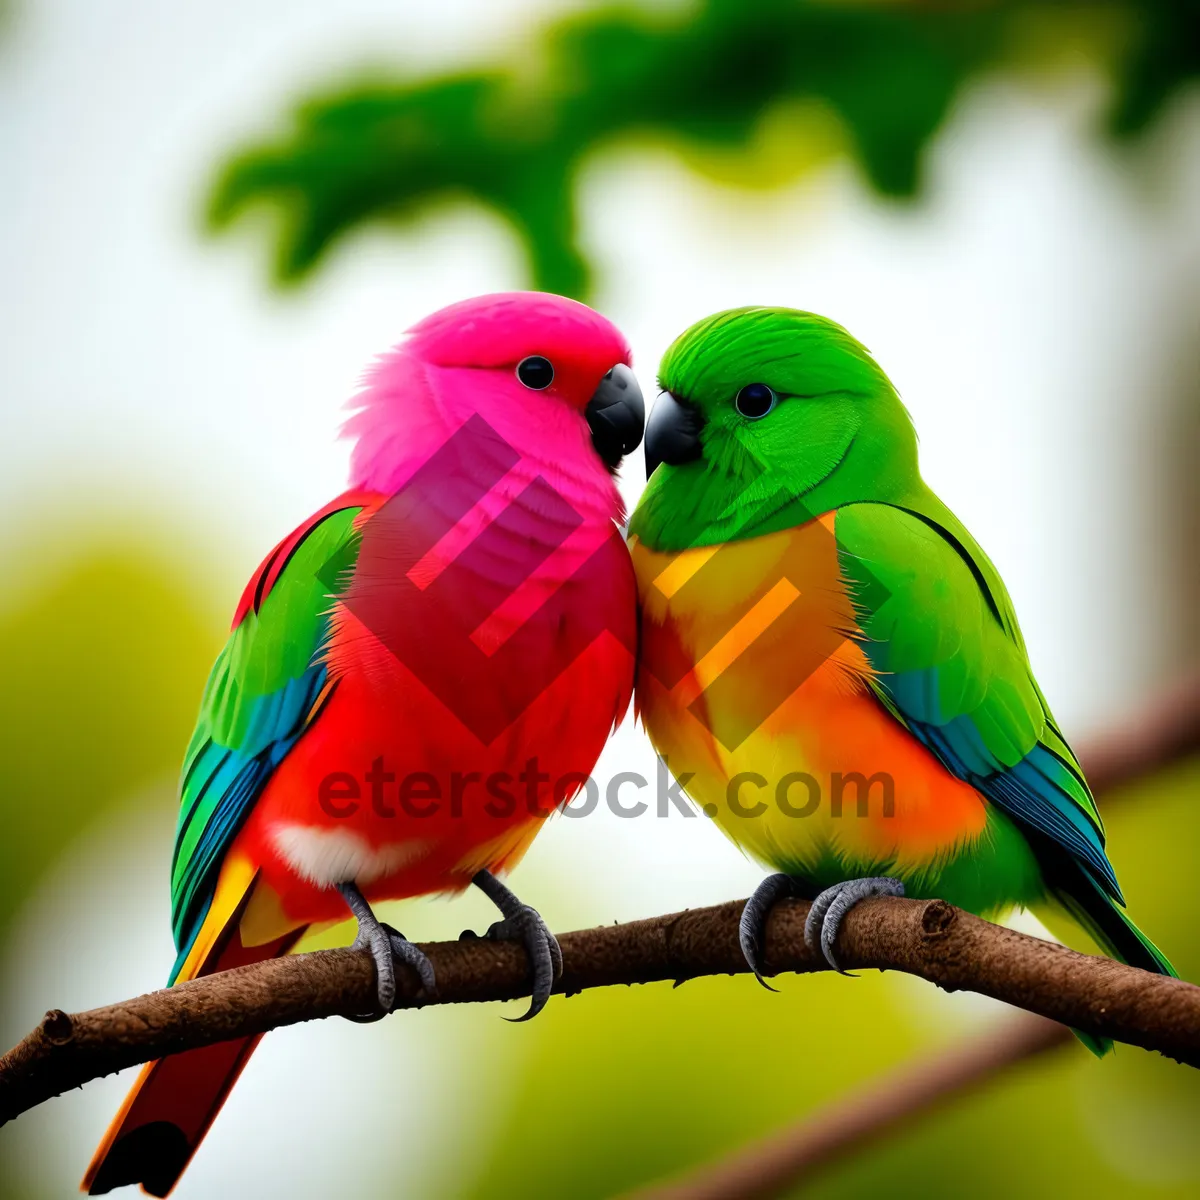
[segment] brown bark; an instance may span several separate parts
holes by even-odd
[[[1156,1050],[1190,1065],[1200,1065],[1200,987],[1086,955],[984,921],[941,902],[887,898],[864,902],[847,915],[837,945],[846,967],[904,970],[949,990],[970,989],[1096,1034]],[[373,966],[367,952],[339,949],[286,957],[211,975],[119,1004],[74,1015],[55,1011],[0,1061],[0,1123],[57,1094],[102,1075],[164,1055],[307,1020],[370,1011],[374,992]],[[556,990],[570,995],[586,988],[746,972],[736,933],[742,902],[563,935],[564,974]],[[415,976],[398,979],[397,1007],[502,1000],[529,995],[524,951],[516,945],[475,939],[423,946],[438,973],[439,993],[433,1001],[420,995]],[[767,923],[766,963],[772,973],[828,969],[803,943],[804,901],[780,904]]]

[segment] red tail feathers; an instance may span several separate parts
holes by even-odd
[[[147,1064],[97,1150],[80,1187],[90,1195],[99,1195],[124,1185],[139,1184],[151,1196],[166,1197],[174,1187],[204,1137],[262,1035],[192,1050]],[[242,945],[236,926],[239,909],[228,936],[195,974],[207,974],[286,954],[305,930],[296,930],[273,942],[248,948]]]

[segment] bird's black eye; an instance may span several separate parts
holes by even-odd
[[[735,407],[740,414],[748,419],[756,420],[765,416],[775,407],[777,400],[775,392],[767,385],[760,383],[751,383],[741,388],[735,398]]]
[[[551,385],[554,377],[554,368],[550,361],[543,356],[531,355],[522,360],[516,368],[517,379],[526,387],[535,390],[543,390]]]

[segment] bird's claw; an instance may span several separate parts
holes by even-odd
[[[500,910],[503,919],[491,925],[485,936],[494,940],[520,941],[525,947],[532,970],[531,1000],[529,1009],[522,1017],[511,1019],[519,1022],[526,1021],[537,1015],[545,1006],[563,970],[563,960],[559,944],[538,912],[522,902],[488,870],[482,869],[473,876],[472,881]],[[462,937],[467,937],[470,931],[464,931]]]
[[[763,964],[762,953],[766,923],[772,909],[779,900],[795,894],[795,880],[790,876],[781,873],[772,875],[763,880],[745,904],[739,924],[739,943],[746,961],[760,984],[771,991],[777,991],[763,979]]]
[[[429,998],[433,998],[437,991],[435,972],[431,962],[422,950],[391,926],[384,923],[382,927],[388,934],[393,960],[411,968],[417,976],[421,984],[422,990]]]
[[[532,906],[522,905],[518,910],[490,926],[485,936],[493,940],[520,941],[525,947],[532,969],[532,983],[530,1007],[522,1017],[509,1019],[515,1022],[524,1022],[537,1015],[546,1005],[555,985],[562,975],[563,965],[562,953],[557,940],[537,911]]]
[[[373,1023],[394,1010],[396,996],[396,966],[398,962],[411,968],[419,978],[424,992],[431,997],[436,993],[436,981],[432,964],[422,951],[391,926],[379,922],[357,886],[348,882],[338,887],[359,925],[351,949],[369,951],[375,964],[377,1011],[363,1014],[347,1014],[348,1019],[360,1023]]]
[[[389,933],[379,924],[370,924],[360,920],[356,936],[351,946],[353,950],[368,949],[375,964],[376,976],[376,995],[378,1007],[376,1012],[357,1014],[347,1014],[349,1019],[358,1023],[372,1023],[381,1019],[391,1011],[394,1005],[396,988],[395,970]]]
[[[822,891],[813,902],[805,924],[804,936],[807,946],[815,952],[819,951],[832,968],[840,973],[845,974],[834,952],[837,935],[845,915],[862,900],[877,896],[902,896],[906,893],[901,880],[889,877],[866,877],[836,884]]]

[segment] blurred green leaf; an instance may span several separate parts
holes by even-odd
[[[513,1080],[498,1138],[472,1185],[460,1194],[475,1199],[518,1195],[535,1200],[600,1200],[685,1167],[729,1153],[749,1139],[792,1120],[832,1091],[866,1079],[905,1058],[919,1042],[898,1009],[887,1002],[887,981],[877,974],[853,984],[839,978],[818,975],[780,980],[781,995],[771,994],[747,977],[696,979],[674,989],[668,984],[592,992],[552,1003],[523,1036],[530,1044],[522,1076]]]
[[[133,792],[177,773],[204,681],[218,646],[214,624],[200,612],[173,567],[140,551],[119,545],[88,548],[56,581],[34,592],[18,607],[0,616],[0,659],[5,665],[5,686],[0,695],[0,725],[5,733],[0,763],[0,943],[18,905],[68,843]]]
[[[177,774],[203,685],[219,644],[220,626],[181,577],[178,563],[119,538],[96,540],[69,529],[58,531],[78,543],[55,576],[0,612],[0,659],[5,665],[5,686],[0,693],[0,948],[20,907],[70,843],[137,793]],[[0,1199],[18,1196],[0,1154]],[[59,534],[47,527],[33,544],[46,548]],[[165,896],[170,885],[166,862],[162,881]],[[65,951],[69,953],[69,930],[61,930]]]
[[[1044,14],[1043,37],[1063,30],[1063,20],[1101,56],[1110,49],[1094,31],[1120,26],[1125,50],[1109,54],[1116,83],[1111,129],[1124,135],[1139,132],[1200,65],[1198,0],[1118,0],[1097,4],[972,3],[956,7],[800,0],[708,0],[666,17],[610,6],[554,20],[539,31],[513,60],[482,70],[411,80],[353,81],[301,102],[285,135],[242,150],[222,168],[209,202],[208,225],[223,229],[248,207],[265,202],[280,212],[274,276],[282,284],[303,280],[346,234],[374,222],[405,228],[435,206],[466,195],[507,219],[526,247],[535,286],[581,297],[590,291],[590,266],[577,244],[575,196],[580,165],[591,151],[623,138],[648,136],[682,147],[694,165],[734,151],[741,164],[724,168],[748,187],[773,186],[812,165],[811,123],[790,128],[790,139],[770,138],[775,163],[762,162],[761,137],[777,113],[802,105],[811,114],[825,112],[872,185],[885,196],[908,197],[920,188],[922,155],[965,83],[1010,58],[1032,18]],[[818,122],[817,141],[825,138],[828,122]]]

